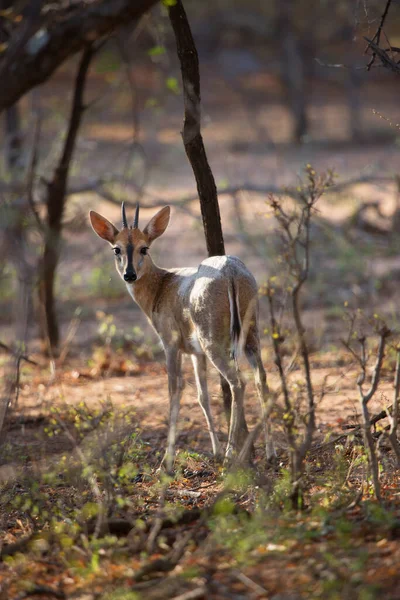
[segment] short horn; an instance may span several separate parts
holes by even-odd
[[[122,202],[121,211],[122,219],[122,223],[124,228],[128,228],[128,225],[126,215],[124,202]]]
[[[138,228],[139,216],[139,203],[138,201],[135,213],[134,221],[133,226],[134,229],[136,229]]]

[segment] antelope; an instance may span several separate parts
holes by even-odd
[[[224,460],[229,462],[240,449],[246,430],[243,402],[245,385],[237,364],[238,353],[242,348],[254,374],[257,391],[264,414],[268,392],[265,372],[261,358],[258,325],[258,291],[255,278],[240,259],[234,256],[214,256],[205,260],[197,267],[167,269],[161,268],[154,263],[149,252],[153,242],[166,231],[170,218],[170,207],[166,206],[157,212],[143,229],[139,229],[139,204],[136,209],[133,226],[128,225],[124,204],[122,202],[122,229],[118,230],[109,220],[94,211],[90,211],[91,225],[96,234],[110,244],[114,254],[117,271],[125,283],[129,293],[145,314],[160,338],[165,352],[170,402],[167,447],[164,459],[167,471],[172,472],[175,454],[175,448],[180,400],[183,387],[181,365],[183,353],[190,355],[193,363],[199,403],[204,413],[211,441],[213,453],[217,458],[223,456],[211,412],[207,383],[207,359],[211,362],[223,378],[228,382],[232,400],[228,439]],[[267,442],[267,454],[271,457],[271,445]]]

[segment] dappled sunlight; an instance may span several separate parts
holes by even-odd
[[[6,82],[0,101],[4,116],[0,173],[0,600],[50,597],[81,600],[217,600],[239,599],[394,600],[399,598],[400,523],[399,470],[400,323],[398,309],[400,278],[400,156],[398,3],[369,0],[353,5],[300,0],[270,3],[170,1],[32,2],[0,9],[0,72]]]

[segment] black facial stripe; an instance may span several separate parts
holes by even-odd
[[[128,258],[127,267],[127,271],[133,271],[134,273],[133,262],[133,252],[134,248],[132,243],[129,241],[127,245],[127,260]]]

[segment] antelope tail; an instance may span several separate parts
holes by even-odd
[[[233,279],[229,283],[228,291],[230,311],[230,327],[231,349],[231,358],[236,361],[240,355],[241,347],[241,338],[242,324],[240,316],[239,303],[239,298]]]
[[[247,306],[243,320],[241,318],[239,300],[239,295],[233,280],[229,282],[228,292],[230,311],[230,327],[231,349],[231,359],[237,362],[246,343],[250,327],[254,324],[257,317],[257,295],[251,298]]]

